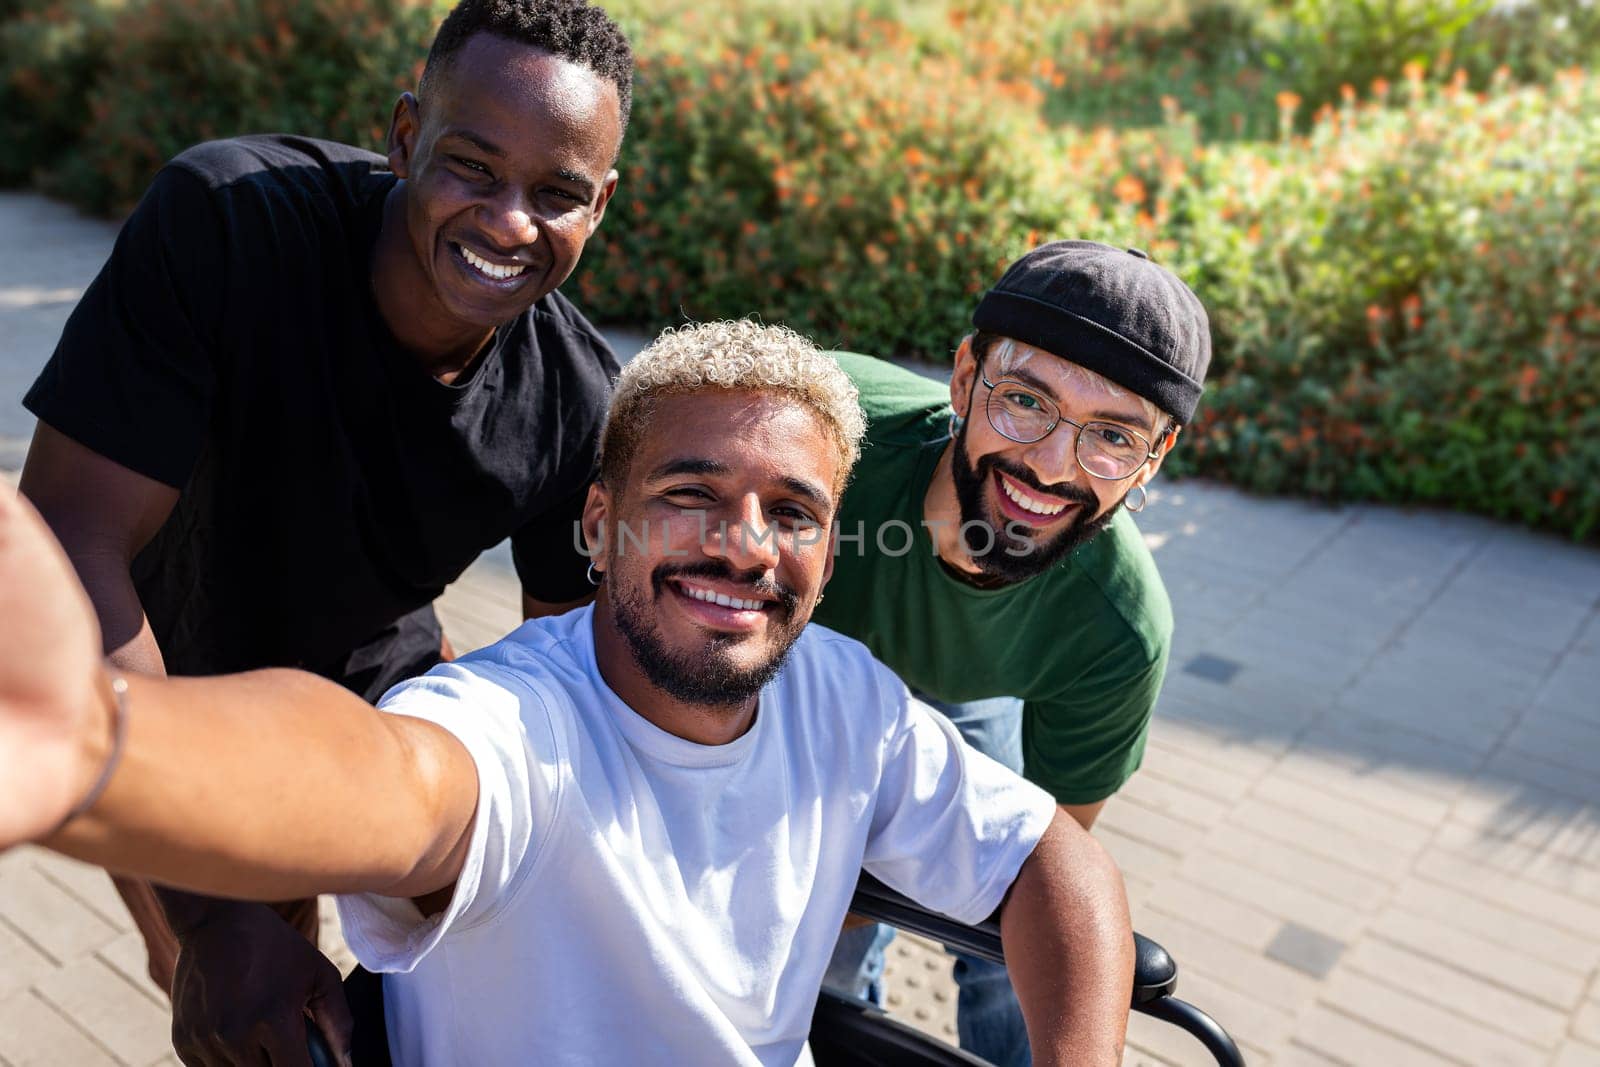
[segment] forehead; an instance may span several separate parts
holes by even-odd
[[[424,121],[438,134],[468,130],[511,153],[522,154],[537,151],[570,156],[569,163],[588,155],[601,155],[608,167],[621,138],[620,107],[616,85],[588,68],[522,43],[481,32],[462,45],[424,102]]]
[[[795,476],[823,487],[831,494],[838,480],[840,463],[837,447],[818,415],[807,406],[785,396],[739,390],[708,390],[657,397],[631,466],[635,473],[646,478],[657,468],[680,459],[709,459],[727,470],[726,476],[741,481],[775,484]]]
[[[985,356],[984,367],[992,381],[996,375],[1038,382],[1064,407],[1111,403],[1144,416],[1152,426],[1156,424],[1160,411],[1153,402],[1068,359],[1008,337],[1000,337]]]

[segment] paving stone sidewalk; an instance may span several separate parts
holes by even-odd
[[[1140,521],[1171,591],[1178,621],[1175,650],[1143,770],[1104,813],[1096,832],[1125,869],[1138,928],[1162,941],[1181,962],[1180,993],[1213,1013],[1240,1039],[1252,1064],[1600,1066],[1600,552],[1483,519],[1371,507],[1331,508],[1247,496],[1225,487],[1186,481],[1157,490]],[[142,976],[142,949],[103,874],[27,848],[0,856],[0,1065],[171,1063],[164,1001]],[[32,423],[15,401],[47,355],[61,320],[108,250],[113,231],[32,196],[0,195],[0,240],[29,254],[0,261],[0,469],[16,467]],[[490,553],[446,594],[440,609],[457,648],[495,640],[517,620],[516,588],[505,553]],[[891,993],[905,1017],[937,1033],[949,1026],[953,996],[945,958],[910,942],[892,955]],[[1187,1037],[1136,1016],[1127,1064],[1201,1064],[1206,1058]]]

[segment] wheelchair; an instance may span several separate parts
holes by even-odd
[[[987,1062],[889,1017],[873,1003],[821,990],[808,1037],[815,1067],[990,1067]],[[1157,943],[1136,933],[1132,1010],[1173,1024],[1195,1037],[1220,1067],[1243,1067],[1244,1061],[1232,1037],[1203,1011],[1175,997],[1177,966],[1168,953]],[[929,911],[864,873],[857,886],[850,910],[855,914],[936,940],[956,950],[1004,964],[998,923],[994,918],[972,927]],[[358,967],[344,982],[355,1024],[352,1052],[355,1067],[390,1067],[381,977]],[[308,1044],[315,1067],[333,1067],[334,1059],[319,1031],[308,1025]]]

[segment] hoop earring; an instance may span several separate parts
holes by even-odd
[[[1134,490],[1130,490],[1126,496],[1123,503],[1125,508],[1130,512],[1137,513],[1142,512],[1146,507],[1148,500],[1148,495],[1143,485],[1139,485],[1134,488],[1140,494],[1137,506],[1131,501],[1131,495]]]
[[[952,439],[958,437],[965,424],[965,418],[957,414],[952,413],[949,422],[949,434]]]
[[[595,564],[591,559],[586,572],[586,577],[590,584],[597,587],[601,585],[604,577],[604,572],[596,568]]]
[[[823,601],[825,594],[819,593],[814,603],[813,607],[819,606]]]

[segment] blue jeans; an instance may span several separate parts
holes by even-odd
[[[1020,1008],[1004,966],[956,952],[954,976],[958,985],[957,1024],[960,1047],[1000,1067],[1031,1067],[1031,1055]],[[919,698],[947,716],[972,746],[1021,774],[1022,768],[1022,700],[1005,696],[957,704],[934,701],[917,693]],[[823,980],[826,987],[883,1005],[884,995],[882,981],[887,947],[895,935],[892,926],[866,925],[842,933]]]

